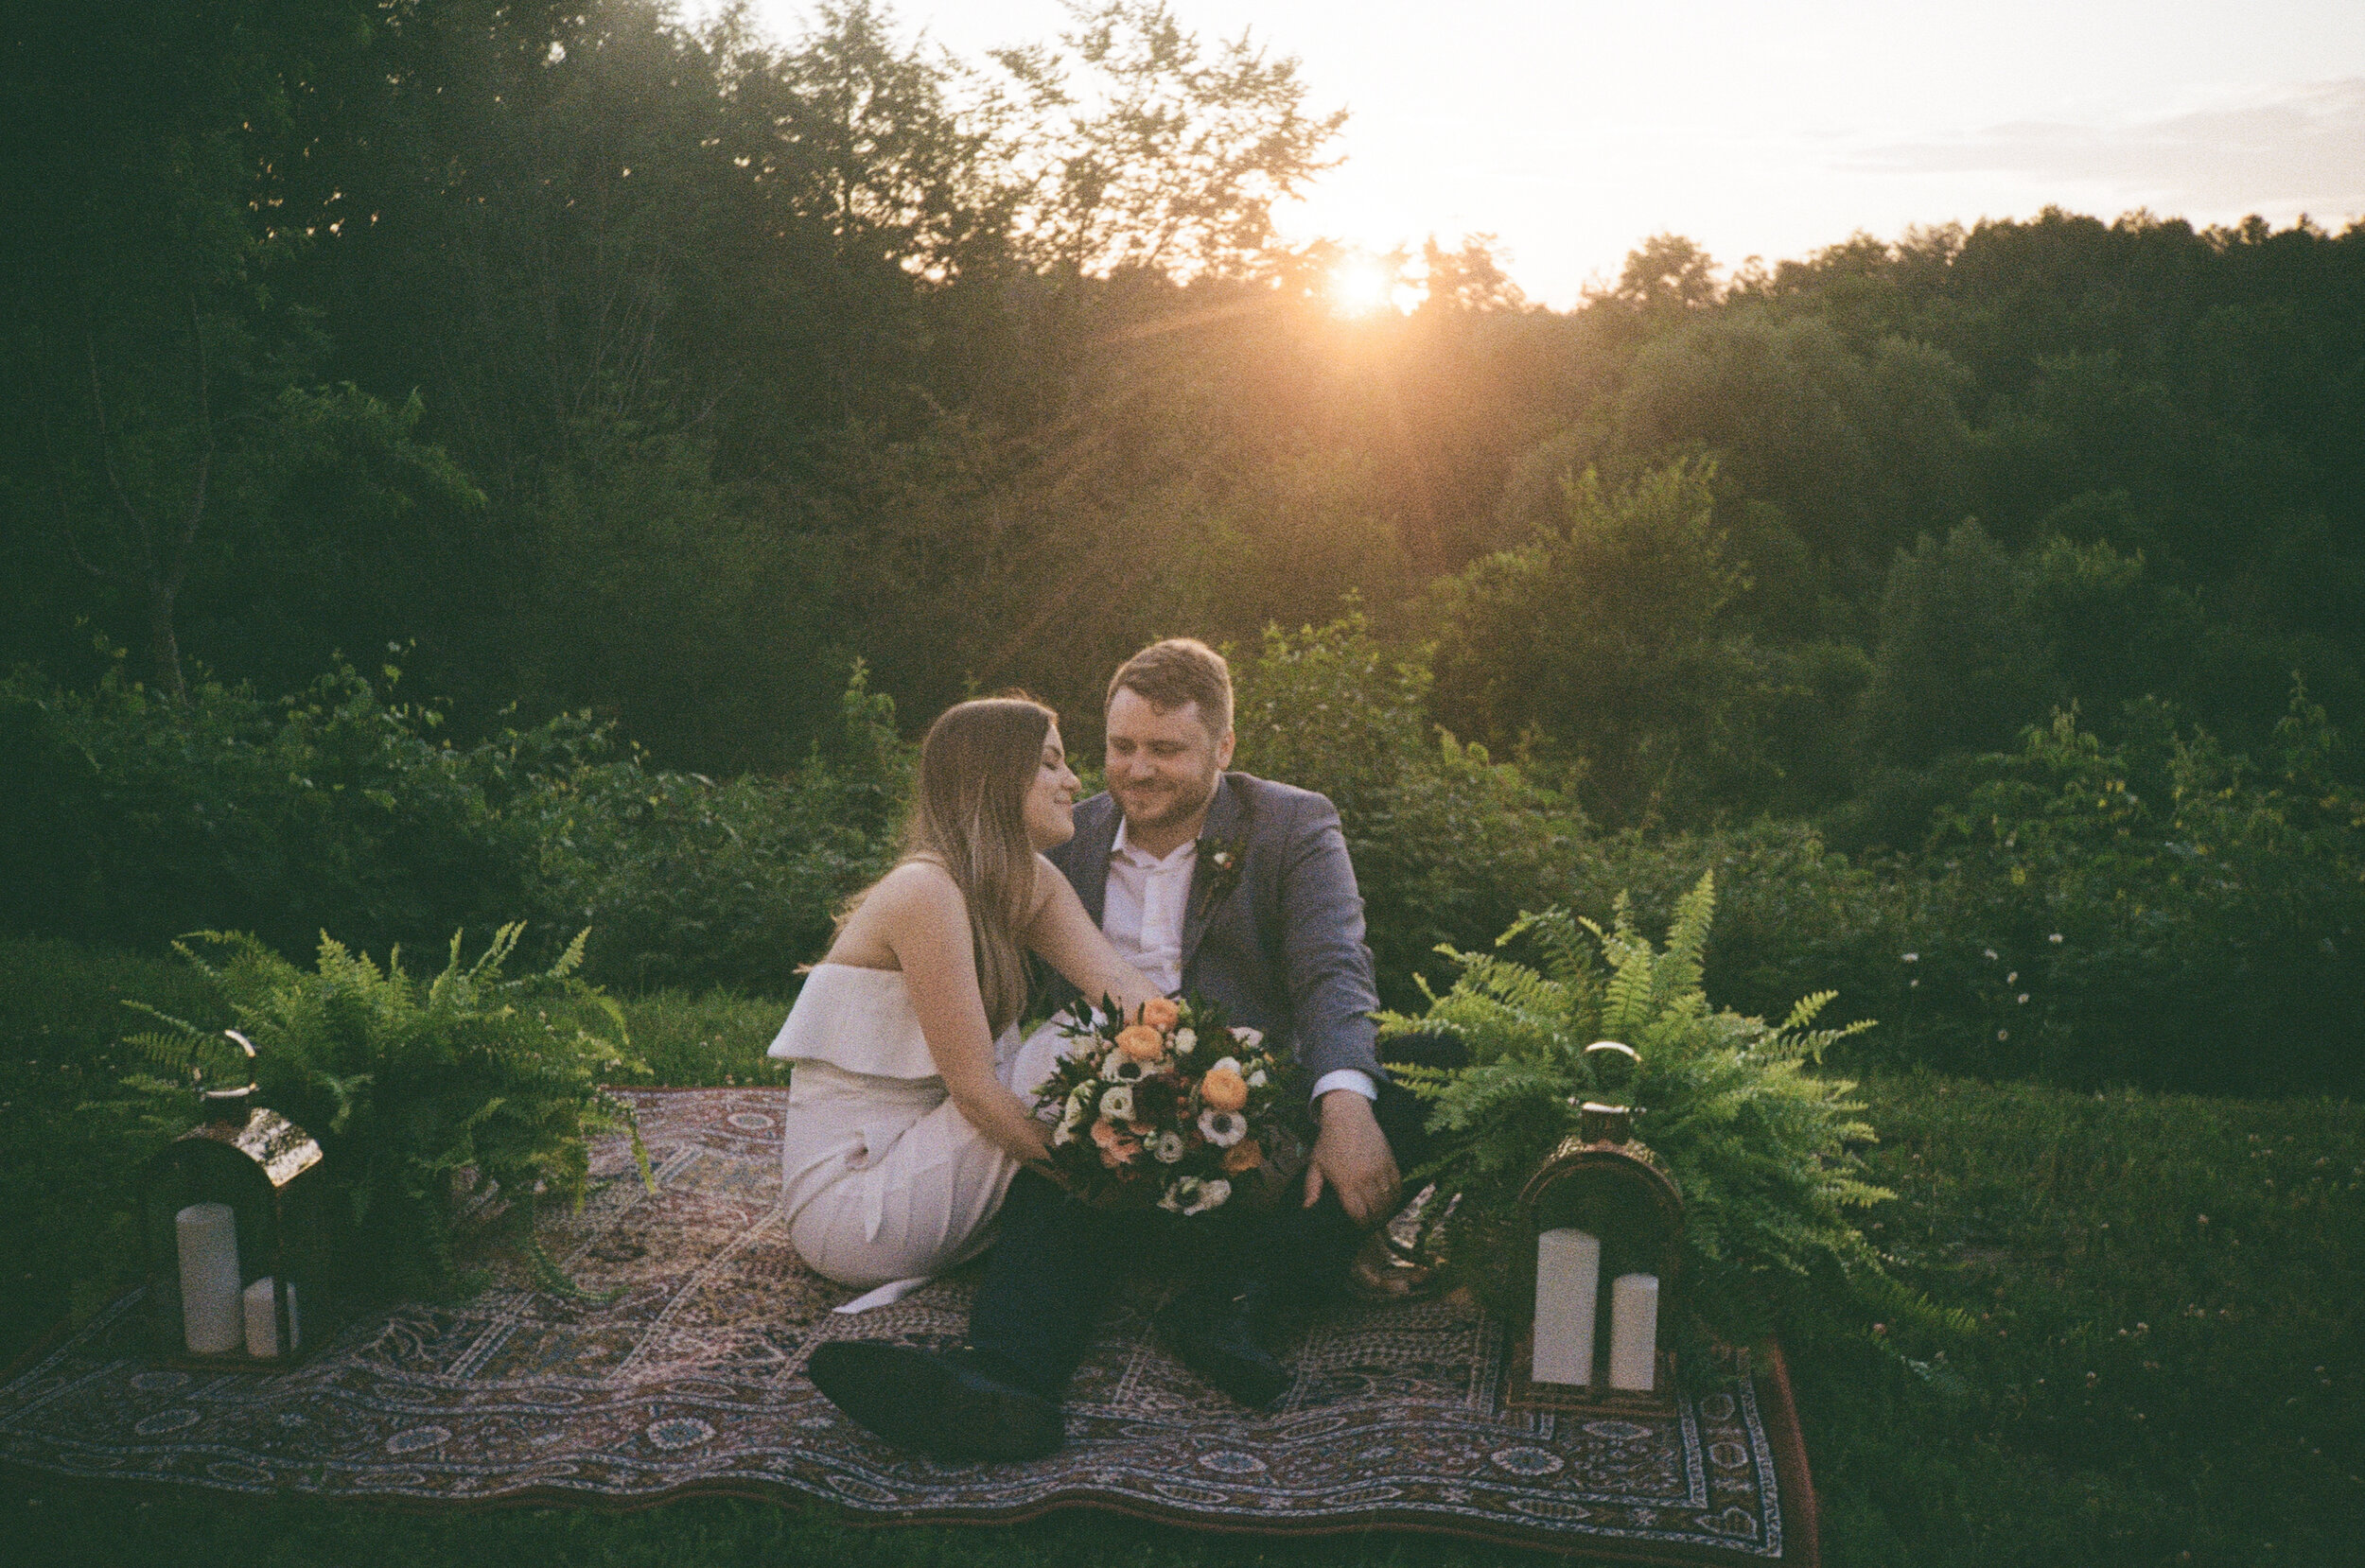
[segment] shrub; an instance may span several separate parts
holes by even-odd
[[[798,967],[822,954],[832,934],[833,911],[850,895],[885,873],[893,860],[912,752],[894,732],[892,699],[870,692],[859,665],[842,701],[840,744],[834,758],[816,752],[786,780],[748,775],[719,783],[699,775],[649,770],[637,754],[536,775],[530,796],[531,834],[539,855],[530,880],[530,905],[546,922],[591,928],[590,969],[606,980],[635,986],[723,984],[780,996],[796,992]]]
[[[449,742],[440,708],[391,701],[369,680],[342,665],[298,696],[271,704],[246,688],[201,683],[179,705],[158,700],[115,669],[90,693],[54,689],[26,671],[0,683],[0,781],[14,808],[0,822],[0,926],[141,948],[194,929],[245,929],[280,952],[309,951],[324,932],[337,930],[366,950],[429,943],[459,925],[487,929],[522,912],[534,921],[528,950],[549,959],[553,933],[592,924],[588,973],[629,984],[718,984],[793,991],[793,970],[826,940],[833,906],[885,866],[908,763],[887,699],[870,693],[859,666],[842,702],[842,732],[786,778],[748,775],[727,783],[653,768],[608,725],[570,713],[461,746]]]
[[[501,974],[521,928],[501,927],[479,959],[464,965],[456,933],[446,967],[429,982],[406,974],[396,951],[383,967],[324,937],[313,971],[295,967],[251,935],[209,932],[177,948],[205,974],[257,1051],[255,1071],[263,1101],[315,1135],[342,1223],[341,1285],[366,1300],[396,1296],[448,1297],[463,1286],[451,1250],[459,1208],[468,1195],[495,1194],[513,1235],[528,1248],[547,1282],[569,1288],[533,1237],[536,1208],[546,1198],[580,1205],[587,1188],[588,1133],[631,1124],[630,1114],[601,1085],[647,1071],[628,1052],[622,1009],[573,976],[583,950],[579,937],[545,973],[510,981]],[[219,1038],[152,1008],[163,1028],[131,1039],[157,1068],[176,1068]],[[132,1087],[171,1102],[186,1102],[185,1088],[149,1073],[128,1080]],[[647,1179],[646,1151],[632,1138]]]
[[[1361,614],[1289,636],[1269,628],[1258,657],[1238,671],[1235,728],[1239,738],[1237,763],[1248,771],[1324,793],[1338,806],[1362,896],[1381,995],[1393,1005],[1410,1005],[1418,995],[1413,977],[1426,967],[1438,970],[1437,945],[1480,943],[1539,899],[1538,889],[1560,882],[1575,863],[1586,828],[1576,807],[1510,766],[1432,726],[1427,713],[1429,677],[1423,665],[1396,658],[1374,638]]]
[[[2339,740],[2322,710],[2296,689],[2263,766],[2228,752],[2204,730],[2180,731],[2164,705],[2133,705],[2128,743],[2107,748],[2068,711],[2027,732],[2020,754],[1990,758],[1991,776],[1943,819],[1931,857],[1944,856],[1950,897],[1934,902],[1950,941],[1922,954],[1925,984],[1982,998],[1994,1033],[1960,1054],[1981,1068],[2031,1071],[2087,1087],[2112,1080],[2241,1093],[2354,1090],[2363,1079],[2354,1048],[2365,984],[2356,935],[2365,924],[2365,798],[2332,772]]]
[[[201,926],[241,925],[285,950],[307,950],[324,928],[354,932],[377,944],[428,940],[462,921],[490,925],[489,911],[519,906],[529,849],[485,791],[481,761],[442,741],[439,711],[386,702],[366,679],[342,665],[299,694],[273,705],[242,688],[200,683],[183,705],[167,702],[126,678],[119,662],[91,692],[52,689],[24,671],[0,684],[0,783],[12,806],[0,824],[0,918],[16,929],[142,948]]]

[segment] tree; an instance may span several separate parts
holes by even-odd
[[[1447,251],[1432,234],[1425,239],[1422,250],[1424,296],[1419,310],[1461,312],[1516,311],[1525,305],[1525,295],[1504,271],[1495,253],[1496,235],[1470,235],[1457,250]]]
[[[1760,712],[1772,696],[1767,666],[1757,649],[1728,624],[1728,612],[1750,584],[1745,570],[1728,559],[1716,515],[1713,463],[1686,462],[1656,469],[1615,490],[1591,471],[1567,481],[1564,518],[1522,546],[1483,558],[1442,585],[1436,711],[1446,727],[1502,749],[1519,745],[1575,770],[1579,798],[1595,818],[1617,825],[1681,822],[1769,794],[1775,778],[1757,730]]]
[[[1164,0],[1070,0],[1071,29],[1060,35],[1063,52],[1038,47],[998,50],[992,57],[1007,75],[1008,101],[1023,106],[1026,131],[1006,140],[1005,179],[1022,192],[1013,233],[1025,254],[1061,276],[1099,276],[1132,269],[1158,270],[1178,277],[1242,275],[1259,269],[1273,239],[1272,209],[1334,163],[1323,150],[1345,124],[1345,111],[1312,114],[1295,58],[1270,59],[1248,32],[1208,47],[1182,26]]]
[[[176,617],[201,535],[270,444],[271,406],[307,345],[304,323],[272,307],[259,286],[262,270],[310,232],[272,193],[276,164],[296,154],[289,103],[315,60],[351,49],[366,32],[359,0],[213,0],[188,5],[146,1],[87,12],[38,8],[12,29],[0,96],[11,156],[0,193],[0,211],[12,236],[2,273],[15,306],[4,327],[13,360],[26,370],[13,388],[12,430],[37,433],[26,467],[40,474],[60,559],[136,604],[156,688],[177,700],[184,693]]]
[[[1636,312],[1652,313],[1703,308],[1716,304],[1723,293],[1716,280],[1713,260],[1697,242],[1669,232],[1647,238],[1640,248],[1627,254],[1619,281],[1602,297]]]

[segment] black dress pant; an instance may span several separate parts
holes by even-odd
[[[1185,1220],[1156,1211],[1110,1211],[1080,1203],[1033,1170],[1015,1176],[1000,1213],[998,1235],[972,1309],[970,1343],[1029,1388],[1060,1400],[1115,1286],[1132,1261],[1147,1251],[1179,1257],[1193,1287],[1256,1298],[1267,1311],[1296,1312],[1315,1306],[1341,1279],[1364,1235],[1328,1188],[1311,1208],[1286,1194],[1270,1211]],[[1410,1169],[1428,1159],[1427,1105],[1394,1083],[1381,1083],[1374,1111],[1400,1169]],[[1466,1059],[1458,1039],[1422,1036],[1389,1040],[1383,1053],[1391,1059],[1449,1068]]]

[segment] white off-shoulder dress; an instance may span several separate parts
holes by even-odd
[[[793,1062],[783,1148],[783,1204],[792,1246],[810,1267],[840,1284],[879,1288],[856,1305],[878,1304],[981,1252],[991,1241],[991,1223],[1019,1164],[971,1124],[949,1096],[924,1039],[902,972],[823,963],[813,970],[768,1054]],[[1051,1071],[1064,1038],[1048,1025],[1022,1042],[1015,1025],[995,1042],[996,1076],[1025,1100]]]

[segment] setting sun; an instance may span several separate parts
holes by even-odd
[[[1395,281],[1388,270],[1375,260],[1367,256],[1356,256],[1341,262],[1330,271],[1328,289],[1333,305],[1340,313],[1347,315],[1367,315],[1391,305]]]

